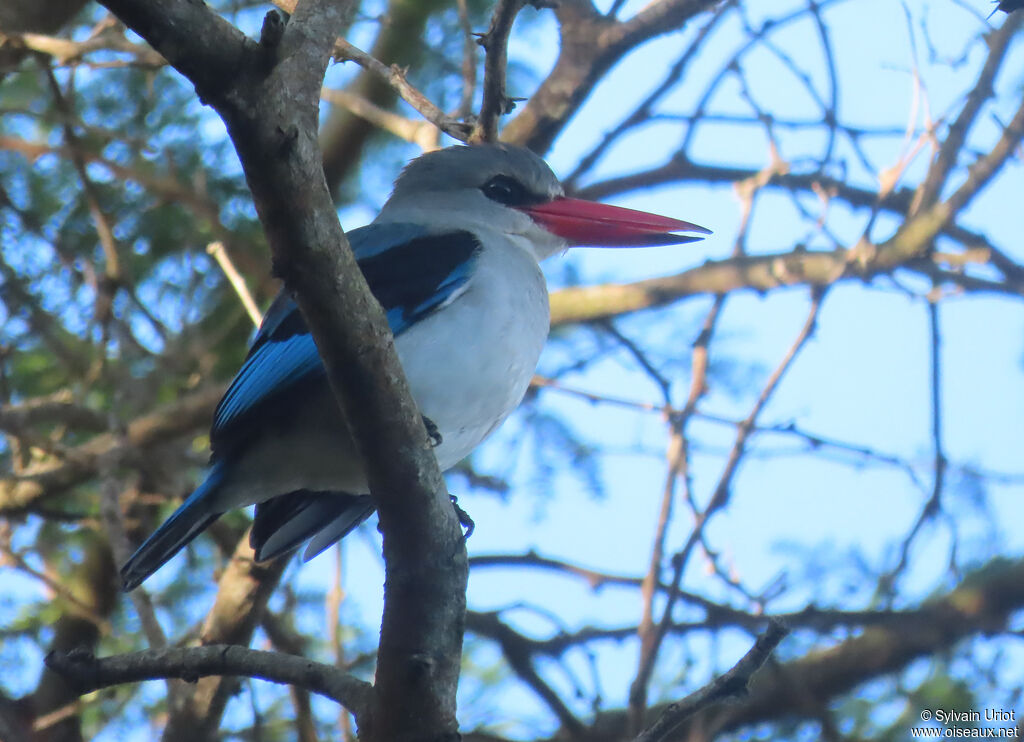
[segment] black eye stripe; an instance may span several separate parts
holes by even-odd
[[[507,175],[496,175],[489,180],[480,188],[487,198],[507,206],[519,206],[538,201],[535,197],[531,196],[520,182]]]

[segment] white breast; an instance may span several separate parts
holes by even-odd
[[[467,288],[450,304],[408,330],[397,339],[397,349],[421,412],[436,424],[444,440],[436,451],[441,468],[448,469],[471,452],[523,399],[548,334],[549,312],[546,284],[539,266],[529,251],[508,238],[489,241],[487,249],[480,254]]]

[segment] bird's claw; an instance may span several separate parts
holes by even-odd
[[[465,541],[471,536],[475,528],[475,524],[473,520],[469,515],[458,503],[458,499],[455,495],[450,495],[450,499],[459,521],[460,525],[466,529],[463,537]]]
[[[427,431],[432,447],[436,448],[443,443],[443,437],[439,430],[438,426],[430,419],[426,416],[422,416],[422,419]]]

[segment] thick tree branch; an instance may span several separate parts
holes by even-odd
[[[560,52],[554,68],[523,109],[503,130],[502,140],[526,146],[540,153],[546,152],[560,132],[610,68],[640,43],[656,36],[678,30],[691,18],[713,6],[716,0],[663,0],[649,4],[637,16],[621,23],[599,13],[589,0],[560,0],[556,8],[560,29]]]
[[[200,678],[214,676],[239,676],[256,678],[276,683],[296,685],[336,701],[358,716],[367,710],[371,689],[370,685],[333,667],[284,653],[255,650],[228,644],[197,647],[150,650],[98,659],[88,652],[51,652],[46,658],[46,665],[72,683],[81,694],[120,684],[156,679],[175,678],[195,683]]]
[[[202,626],[199,642],[204,645],[230,645],[247,646],[288,563],[288,559],[280,559],[267,563],[256,563],[247,532],[239,541],[230,561],[218,580],[217,597]],[[213,674],[176,693],[162,738],[168,742],[184,739],[213,742],[218,739],[221,719],[228,700],[237,690],[237,681]]]
[[[571,738],[582,738],[586,730],[584,726],[575,716],[551,685],[542,678],[533,661],[537,648],[534,643],[501,621],[497,613],[487,613],[471,612],[467,617],[467,629],[490,638],[498,643],[506,661],[521,681],[527,684],[551,710]]]
[[[703,265],[677,274],[629,283],[570,287],[551,293],[551,326],[578,322],[591,322],[645,309],[660,307],[690,296],[748,290],[764,293],[783,286],[828,286],[839,281],[864,280],[902,268],[947,281],[968,290],[1024,296],[1024,280],[992,281],[974,278],[961,272],[944,270],[935,263],[943,261],[938,255],[928,259],[919,257],[929,240],[934,239],[936,222],[932,221],[931,228],[910,232],[879,246],[861,244],[848,249],[828,252],[797,251],[755,256],[745,255],[718,261],[708,261]]]

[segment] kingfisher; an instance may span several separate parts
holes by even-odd
[[[346,235],[372,293],[383,307],[413,396],[436,444],[435,451],[442,472],[454,466],[502,424],[526,394],[549,330],[549,300],[540,262],[572,246],[631,247],[682,244],[701,239],[711,231],[686,221],[569,197],[547,163],[528,149],[505,144],[483,144],[443,148],[415,158],[402,170],[386,203],[373,222]],[[308,561],[368,519],[374,508],[362,462],[332,393],[314,341],[292,295],[283,289],[268,309],[243,364],[215,410],[210,436],[212,456],[206,479],[134,553],[120,571],[124,590],[133,590],[226,511],[255,504],[250,540],[257,561],[272,560],[308,543],[304,556]]]

